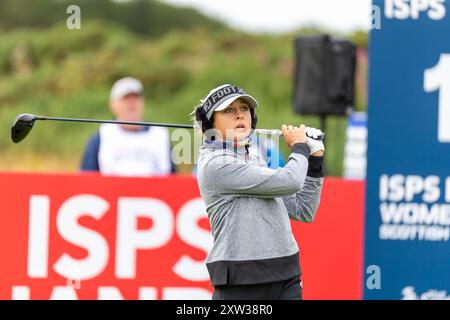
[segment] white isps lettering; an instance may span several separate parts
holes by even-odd
[[[164,246],[171,240],[173,233],[173,213],[169,206],[160,200],[156,199],[130,198],[120,198],[118,202],[116,254],[116,276],[119,278],[134,278],[136,274],[136,251],[139,249],[156,249]],[[151,218],[153,222],[153,227],[146,230],[137,230],[137,221],[139,217]]]
[[[198,221],[206,217],[206,210],[204,202],[199,198],[188,201],[185,205],[183,205],[178,214],[176,227],[179,237],[186,243],[205,252],[209,252],[213,244],[213,239],[209,231],[203,229],[198,227]],[[193,259],[188,255],[183,255],[173,267],[173,272],[182,278],[191,280],[192,281],[204,281],[209,279],[209,275],[204,262],[199,263],[199,261]]]
[[[50,202],[49,196],[43,195],[34,195],[30,197],[28,256],[27,274],[31,278],[46,278],[50,268],[63,277],[68,279],[85,280],[94,278],[101,274],[108,264],[110,256],[110,249],[104,236],[100,233],[79,224],[80,217],[87,215],[99,221],[108,211],[111,205],[104,199],[95,195],[82,194],[74,196],[66,200],[58,210],[56,228],[59,235],[68,242],[86,250],[88,255],[81,259],[75,259],[65,252],[57,259],[53,266],[49,266],[49,251]],[[200,228],[198,224],[199,220],[207,217],[204,205],[200,198],[187,202],[180,210],[175,224],[174,219],[175,215],[167,204],[159,199],[151,198],[139,198],[119,197],[117,204],[115,271],[116,277],[122,279],[131,279],[136,277],[137,259],[136,250],[149,250],[161,248],[168,244],[174,235],[175,230],[180,238],[189,245],[205,252],[205,257],[212,245],[212,237],[209,232]],[[208,274],[205,265],[205,261],[198,261],[185,254],[173,265],[173,271],[180,277],[189,281],[208,281]],[[152,227],[144,230],[139,230],[137,220],[142,217],[152,219],[153,223]]]
[[[446,14],[445,0],[385,0],[384,8],[385,14],[386,19],[397,19],[401,20],[408,19],[419,19],[422,13],[427,15],[428,18],[432,20],[441,20],[445,18]]]
[[[416,175],[407,175],[395,174],[391,176],[385,174],[380,176],[379,185],[379,193],[380,201],[386,201],[399,202],[403,201],[410,202],[416,199],[428,203],[432,203],[437,201],[441,197],[440,182],[440,177],[438,176],[432,175],[424,177]]]

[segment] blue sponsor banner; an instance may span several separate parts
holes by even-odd
[[[366,193],[364,299],[450,299],[450,0],[373,0],[373,15],[376,20],[378,12],[380,19],[370,35],[367,180]]]

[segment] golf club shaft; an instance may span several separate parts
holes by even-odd
[[[96,123],[104,123],[121,124],[130,125],[153,126],[158,126],[163,127],[178,128],[195,129],[196,127],[192,125],[182,124],[161,123],[149,122],[120,121],[118,120],[108,120],[92,119],[70,118],[51,117],[41,116],[36,116],[36,120],[48,120],[59,121],[78,122],[85,123],[83,122]],[[260,129],[256,129],[255,133],[259,134],[270,135],[282,135],[281,130]]]
[[[36,116],[36,120],[47,120],[60,121],[77,122],[86,123],[84,122],[95,123],[103,123],[122,124],[129,125],[152,126],[169,127],[173,128],[183,128],[192,129],[195,127],[191,125],[177,124],[166,123],[144,122],[125,121],[113,120],[88,119],[74,118],[64,118],[54,117]]]
[[[49,120],[58,121],[79,122],[86,123],[84,122],[95,123],[105,123],[120,124],[129,125],[152,126],[156,126],[174,128],[194,129],[198,128],[192,125],[184,124],[163,123],[149,122],[138,122],[130,121],[108,120],[92,119],[70,118],[51,117],[41,116],[36,116],[36,120]],[[264,135],[281,136],[283,135],[282,131],[278,129],[255,129],[255,133]],[[323,139],[323,132],[321,139]]]

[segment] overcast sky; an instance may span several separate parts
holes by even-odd
[[[371,0],[162,0],[165,2],[176,5],[195,8],[207,15],[222,21],[235,28],[244,30],[250,32],[262,32],[277,33],[295,30],[300,27],[310,25],[321,26],[339,31],[345,32],[357,29],[369,29],[370,21]]]

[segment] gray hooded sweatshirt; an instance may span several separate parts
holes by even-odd
[[[305,222],[312,222],[318,208],[323,181],[323,157],[309,157],[309,147],[301,142],[294,146],[285,168],[269,169],[262,159],[254,155],[249,155],[247,147],[238,147],[231,142],[213,141],[206,141],[200,150],[197,177],[201,195],[205,203],[211,226],[214,243],[206,261],[211,280],[213,286],[253,284],[267,283],[286,280],[300,275],[299,249],[293,235],[289,219]]]

